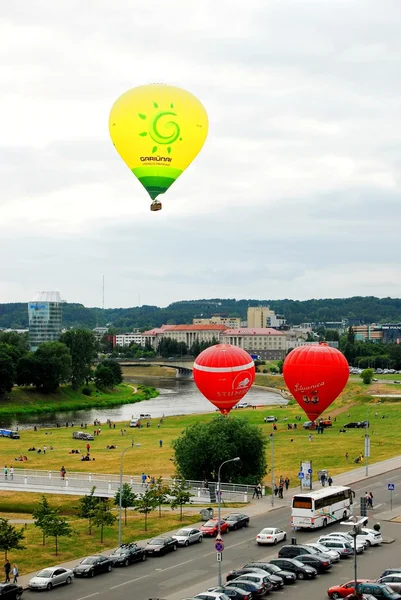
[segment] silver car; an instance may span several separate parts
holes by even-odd
[[[377,583],[379,583],[385,585],[389,587],[396,592],[400,593],[401,591],[401,573],[394,573],[385,576],[379,579],[377,579]]]
[[[203,539],[203,533],[199,529],[193,528],[181,528],[177,533],[172,536],[178,543],[178,545],[183,546],[188,546],[193,543],[201,543]]]
[[[37,573],[34,577],[29,580],[28,585],[29,589],[43,590],[45,589],[49,591],[54,587],[64,584],[70,584],[74,576],[72,570],[61,567],[53,567],[49,568],[46,568]]]

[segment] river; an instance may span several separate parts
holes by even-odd
[[[146,378],[124,377],[125,381],[134,384],[142,384],[154,387],[159,391],[159,396],[139,403],[116,406],[109,408],[94,408],[88,411],[82,410],[34,415],[18,416],[18,419],[12,418],[2,418],[0,425],[6,428],[13,428],[18,425],[20,429],[32,428],[35,424],[44,427],[54,427],[57,422],[91,423],[97,418],[103,423],[109,419],[114,422],[130,421],[131,416],[137,416],[141,413],[149,413],[153,418],[157,417],[214,412],[215,408],[200,393],[192,380],[169,378]],[[286,405],[287,401],[277,394],[259,387],[253,387],[243,400],[255,405]]]

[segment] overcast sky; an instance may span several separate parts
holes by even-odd
[[[2,3],[0,21],[1,134],[0,139],[0,302],[28,301],[39,290],[58,290],[66,301],[101,307],[103,273],[105,277],[105,306],[165,305],[176,300],[215,297],[295,299],[364,295],[401,297],[401,76],[401,0],[154,0],[147,2],[136,0],[15,0]],[[210,117],[209,137],[196,160],[163,197],[163,211],[150,213],[147,193],[115,152],[108,133],[108,115],[113,102],[127,89],[150,82],[165,82],[188,89],[202,101]]]

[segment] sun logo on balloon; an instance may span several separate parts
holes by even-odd
[[[177,116],[177,114],[171,110],[159,110],[159,105],[155,102],[153,102],[153,108],[157,110],[153,117],[150,118],[149,123],[148,130],[140,132],[139,136],[144,137],[149,136],[155,144],[152,148],[152,154],[158,151],[159,145],[167,145],[167,151],[169,155],[171,152],[171,145],[178,140],[182,141],[180,134],[180,125],[175,121],[168,118]],[[148,116],[142,113],[138,113],[139,118],[143,120],[148,120]],[[170,109],[174,109],[174,106],[171,102]]]

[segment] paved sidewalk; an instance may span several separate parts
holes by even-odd
[[[369,465],[369,474],[366,478],[366,466],[351,470],[345,473],[335,476],[334,481],[334,485],[347,485],[401,468],[401,455],[390,459]],[[244,511],[251,517],[255,517],[285,506],[290,506],[293,494],[299,491],[299,485],[298,487],[289,489],[285,494],[283,500],[274,496],[274,506],[271,505],[271,496],[266,496],[259,500],[251,500]],[[33,577],[36,573],[30,573],[19,577],[19,584],[26,590],[29,579]],[[71,569],[76,566],[80,559],[76,559],[59,565]],[[229,507],[221,507],[222,516],[236,510]],[[104,550],[101,554],[109,555],[113,550]],[[177,527],[171,532],[165,532],[170,534],[175,532]],[[141,543],[146,543],[147,540],[141,540]],[[317,481],[315,487],[320,487]]]

